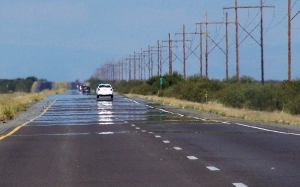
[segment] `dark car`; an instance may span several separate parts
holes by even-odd
[[[83,94],[90,94],[90,87],[88,86],[83,86],[82,91]]]

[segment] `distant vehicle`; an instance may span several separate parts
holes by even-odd
[[[83,94],[90,94],[90,87],[88,86],[83,86],[82,91]]]
[[[79,85],[79,86],[78,88],[81,93],[83,90],[84,85]]]
[[[96,92],[97,98],[105,96],[110,96],[112,101],[113,99],[113,87],[109,84],[99,84],[96,90]]]

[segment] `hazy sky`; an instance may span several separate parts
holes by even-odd
[[[29,76],[34,76],[54,81],[73,81],[78,78],[82,81],[89,79],[96,69],[109,61],[117,61],[136,52],[147,49],[148,45],[156,46],[158,40],[167,40],[169,32],[172,39],[181,40],[183,35],[174,35],[183,31],[181,26],[185,25],[187,33],[199,32],[199,25],[194,24],[205,21],[205,14],[208,13],[208,21],[215,22],[224,21],[224,12],[229,12],[229,21],[234,21],[234,10],[223,10],[223,7],[234,7],[234,0],[104,0],[0,0],[0,79],[25,78]],[[266,6],[275,6],[275,8],[264,8],[264,14],[265,79],[287,80],[287,0],[263,0]],[[240,28],[240,76],[247,75],[259,80],[261,76],[260,65],[260,45],[250,37],[243,41],[247,34]],[[214,43],[209,39],[209,65],[208,72],[210,78],[225,79],[225,55],[218,47],[214,48]],[[292,79],[300,78],[300,13],[292,21]],[[194,55],[187,49],[187,75],[199,74],[199,50],[198,46],[200,42],[198,35],[187,34],[185,39],[190,40],[186,45],[192,49],[197,48]],[[259,9],[239,9],[239,22],[250,33],[259,23]],[[229,28],[229,76],[235,75],[235,27],[231,24]],[[225,25],[209,25],[210,37],[218,43],[221,39],[220,45],[224,48]],[[178,48],[174,48],[174,52],[179,59],[174,61],[174,71],[183,72],[182,55],[182,42],[176,42]],[[238,6],[259,6],[259,0],[238,0]],[[292,0],[292,17],[297,14],[300,9],[300,0]],[[252,33],[253,37],[259,42],[259,25]],[[167,72],[168,67],[167,60],[163,66],[163,73]],[[162,58],[167,59],[167,51]]]

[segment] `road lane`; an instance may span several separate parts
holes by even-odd
[[[10,136],[0,141],[1,154],[0,159],[0,186],[244,186],[298,186],[300,182],[299,136],[294,136],[263,131],[234,124],[203,120],[203,115],[196,116],[172,107],[165,107],[158,104],[138,99],[130,99],[119,96],[114,96],[114,101],[102,100],[96,100],[95,96],[87,95],[79,95],[74,93],[61,96],[54,96],[51,100],[57,99],[47,112],[32,122],[26,125]]]

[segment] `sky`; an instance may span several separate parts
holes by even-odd
[[[183,33],[183,24],[187,33],[199,32],[199,27],[196,23],[204,22],[207,13],[208,22],[225,22],[225,12],[228,12],[230,22],[234,22],[234,9],[222,9],[226,7],[234,7],[234,0],[150,0],[15,0],[0,0],[0,79],[6,79],[25,78],[31,76],[52,81],[74,81],[78,79],[82,81],[88,80],[95,72],[97,68],[103,67],[106,63],[119,61],[142,50],[147,50],[149,45],[156,47],[157,40],[162,41],[168,40],[168,32],[173,40],[182,40],[182,35],[175,33]],[[265,80],[287,80],[287,8],[288,0],[263,0],[265,6],[276,6],[263,9],[264,21],[264,48]],[[258,8],[248,9],[238,9],[239,21],[240,25],[246,30],[239,28],[239,36],[240,76],[250,76],[260,81],[261,75],[261,59],[260,46],[255,40],[260,41],[260,26],[256,27],[259,23],[260,13]],[[208,40],[208,48],[210,52],[208,58],[208,78],[225,79],[225,55],[222,50],[215,46],[214,42],[219,43],[220,47],[225,50],[224,38],[225,34],[225,25],[217,24],[208,25],[209,36],[214,40]],[[300,0],[292,0],[292,29],[292,79],[300,79],[300,14],[296,15],[300,9]],[[186,52],[188,57],[186,66],[187,76],[195,75],[200,73],[199,53],[200,35],[186,34]],[[235,64],[235,24],[229,24],[229,77],[236,75]],[[177,47],[173,47],[173,70],[183,74],[182,52],[182,42],[173,42]],[[260,6],[260,0],[238,0],[238,6]],[[168,51],[162,53],[163,61],[163,74],[168,72]],[[247,37],[247,32],[251,33],[252,37]],[[190,49],[195,50],[193,54]]]

